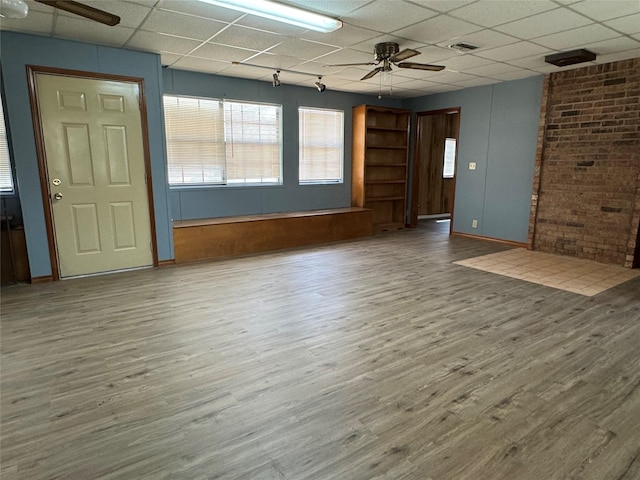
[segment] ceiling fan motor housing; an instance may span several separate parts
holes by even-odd
[[[376,62],[379,62],[383,60],[391,57],[399,52],[399,44],[394,42],[383,42],[375,45],[374,50],[374,57]]]

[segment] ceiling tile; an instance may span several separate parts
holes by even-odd
[[[307,0],[285,0],[283,3],[289,4],[300,8],[330,16],[339,17],[359,8],[371,2],[371,0],[333,0],[329,1]]]
[[[416,24],[411,26],[394,31],[394,35],[425,43],[436,44],[449,39],[455,36],[462,36],[480,30],[482,27],[445,15],[440,15],[436,17]]]
[[[335,51],[321,57],[316,61],[318,61],[325,65],[328,64],[361,63],[371,62],[375,59],[372,54],[367,54],[363,52],[349,49],[340,49],[342,50]]]
[[[299,58],[283,55],[276,55],[268,53],[260,53],[253,57],[251,57],[245,60],[245,62],[271,68],[277,68],[290,69],[302,62]]]
[[[342,20],[352,25],[382,32],[391,32],[402,27],[422,21],[437,15],[437,12],[409,3],[391,2],[384,0],[377,0],[342,17]]]
[[[529,42],[522,41],[520,42],[497,48],[478,52],[473,54],[478,56],[498,61],[505,61],[529,56],[538,54],[541,55],[549,52],[549,49]]]
[[[364,70],[351,67],[349,67],[331,75],[337,78],[348,80],[358,81],[364,76],[365,76],[368,70]],[[373,67],[370,68],[373,69]]]
[[[58,37],[69,38],[74,39],[80,34],[83,40],[100,44],[114,46],[123,46],[135,31],[133,29],[117,26],[109,26],[93,21],[73,18],[59,15],[56,21],[54,34]]]
[[[185,38],[159,34],[153,32],[137,31],[124,46],[128,48],[134,48],[154,52],[170,52],[180,54],[186,54],[199,46],[203,42]]]
[[[171,53],[163,52],[165,53],[161,53],[161,64],[164,66],[170,66],[174,64],[176,62],[183,57],[182,55]]]
[[[617,52],[600,56],[596,60],[597,63],[606,63],[635,58],[640,58],[640,48],[635,48],[637,49],[627,50],[623,52]]]
[[[442,63],[446,65],[447,69],[458,71],[464,71],[471,68],[478,67],[484,65],[489,65],[493,63],[493,60],[468,54],[458,54],[444,60]]]
[[[475,76],[458,72],[449,71],[445,71],[439,72],[423,72],[429,75],[424,79],[438,83],[455,83],[466,80],[470,80],[476,77]]]
[[[623,52],[627,50],[640,48],[640,42],[629,37],[623,36],[585,45],[583,46],[597,55],[605,55],[617,52]]]
[[[571,5],[571,9],[575,10],[595,20],[601,21],[632,14],[638,12],[640,5],[638,1],[634,0],[592,0],[585,1]]]
[[[576,47],[580,47],[585,44],[599,41],[620,36],[617,32],[598,24],[593,24],[587,26],[534,39],[534,42],[549,48],[559,51],[570,48]]]
[[[39,11],[30,11],[27,17],[22,19],[2,18],[0,22],[0,30],[7,30],[38,33],[50,35],[53,27],[53,13],[46,13]]]
[[[269,19],[247,14],[235,22],[236,24],[283,35],[294,37],[301,37],[307,30],[307,29]]]
[[[321,42],[324,42],[343,47],[347,47],[373,38],[379,36],[379,32],[350,25],[345,23],[342,28],[328,35],[328,34],[312,31],[310,30],[300,35],[300,38]]]
[[[528,70],[522,69],[517,71],[499,74],[493,75],[492,78],[503,81],[508,81],[517,80],[534,76],[538,75],[539,73]]]
[[[640,13],[636,13],[636,14],[604,22],[608,26],[623,33],[628,34],[633,34],[640,33]],[[637,6],[636,11],[640,10],[640,2],[635,3]]]
[[[393,86],[402,86],[403,89],[406,88],[417,90],[419,90],[434,87],[441,84],[422,79],[406,79],[397,75],[394,72],[393,77]]]
[[[198,1],[172,0],[161,0],[159,4],[159,8],[181,13],[188,14],[204,18],[227,22],[232,22],[240,18],[246,14],[230,9],[221,7]]]
[[[453,10],[465,5],[467,5],[474,2],[476,0],[406,0],[411,3],[434,10],[440,12],[445,12]]]
[[[449,12],[450,15],[487,27],[491,27],[530,16],[548,10],[559,7],[558,5],[548,1],[524,1],[502,0],[495,0],[487,2],[478,2]]]
[[[319,62],[313,61],[309,61],[295,65],[295,71],[315,76],[321,75],[325,76],[335,72],[339,69],[331,68],[325,68],[323,64]]]
[[[485,29],[473,33],[452,37],[441,43],[440,45],[445,47],[451,44],[462,42],[470,43],[482,49],[489,49],[518,42],[518,38],[491,30]]]
[[[266,78],[274,73],[273,71],[268,71],[262,68],[259,68],[246,65],[236,65],[232,64],[224,70],[225,75],[229,75],[234,77],[251,78],[253,79]]]
[[[199,40],[206,40],[228,25],[228,24],[212,20],[205,19],[189,15],[185,15],[161,10],[154,10],[146,21],[142,25],[142,29],[146,30]]]
[[[573,12],[569,10],[561,8],[539,14],[520,20],[512,22],[494,28],[502,32],[513,35],[526,40],[533,38],[564,31],[579,27],[593,23],[593,21]]]
[[[53,14],[54,10],[54,8],[50,6],[37,2],[34,0],[26,0],[29,12],[38,11],[46,13]],[[8,19],[3,19],[2,22],[3,22]]]
[[[251,29],[247,27],[243,27],[232,25],[221,31],[209,40],[209,42],[243,48],[248,48],[254,50],[265,50],[276,45],[281,42],[287,39],[287,37],[264,31]]]
[[[214,60],[207,60],[200,58],[185,56],[174,64],[173,67],[186,70],[210,73],[219,73],[229,66],[228,63]]]
[[[442,60],[450,58],[459,55],[457,52],[451,49],[435,46],[418,47],[417,50],[421,52],[421,56],[419,58],[419,62],[424,63],[428,63],[441,62]]]
[[[520,67],[514,66],[509,64],[494,62],[494,63],[477,67],[469,68],[464,70],[464,73],[488,77],[493,77],[498,74],[504,73],[508,73],[520,70]]]
[[[247,49],[243,49],[227,46],[208,43],[204,43],[197,48],[197,49],[190,53],[190,56],[214,60],[231,62],[235,61],[239,62],[243,61],[257,53],[257,51]]]
[[[294,56],[301,59],[310,60],[319,56],[329,53],[338,49],[339,47],[313,42],[292,38],[286,38],[282,43],[269,51],[269,53]]]
[[[498,83],[498,80],[492,78],[480,77],[475,78],[461,81],[456,83],[456,85],[466,88],[468,88],[485,85],[491,84]]]

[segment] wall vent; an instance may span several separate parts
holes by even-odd
[[[464,42],[461,42],[457,43],[448,45],[448,48],[455,50],[461,53],[464,53],[478,49],[480,47]]]

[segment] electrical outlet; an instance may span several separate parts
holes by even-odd
[[[469,170],[476,170],[476,166],[477,166],[476,162],[469,162]]]
[[[472,228],[474,228],[474,229],[478,227],[478,221],[477,219],[473,219],[472,222]]]

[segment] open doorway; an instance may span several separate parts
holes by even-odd
[[[444,219],[448,218],[452,220],[455,194],[456,170],[460,117],[460,107],[417,113],[413,170],[412,195],[410,217],[410,226],[416,227],[420,218],[437,218]]]
[[[634,257],[634,261],[632,267],[633,268],[640,268],[640,226],[639,226],[637,235],[636,244],[636,248]]]

